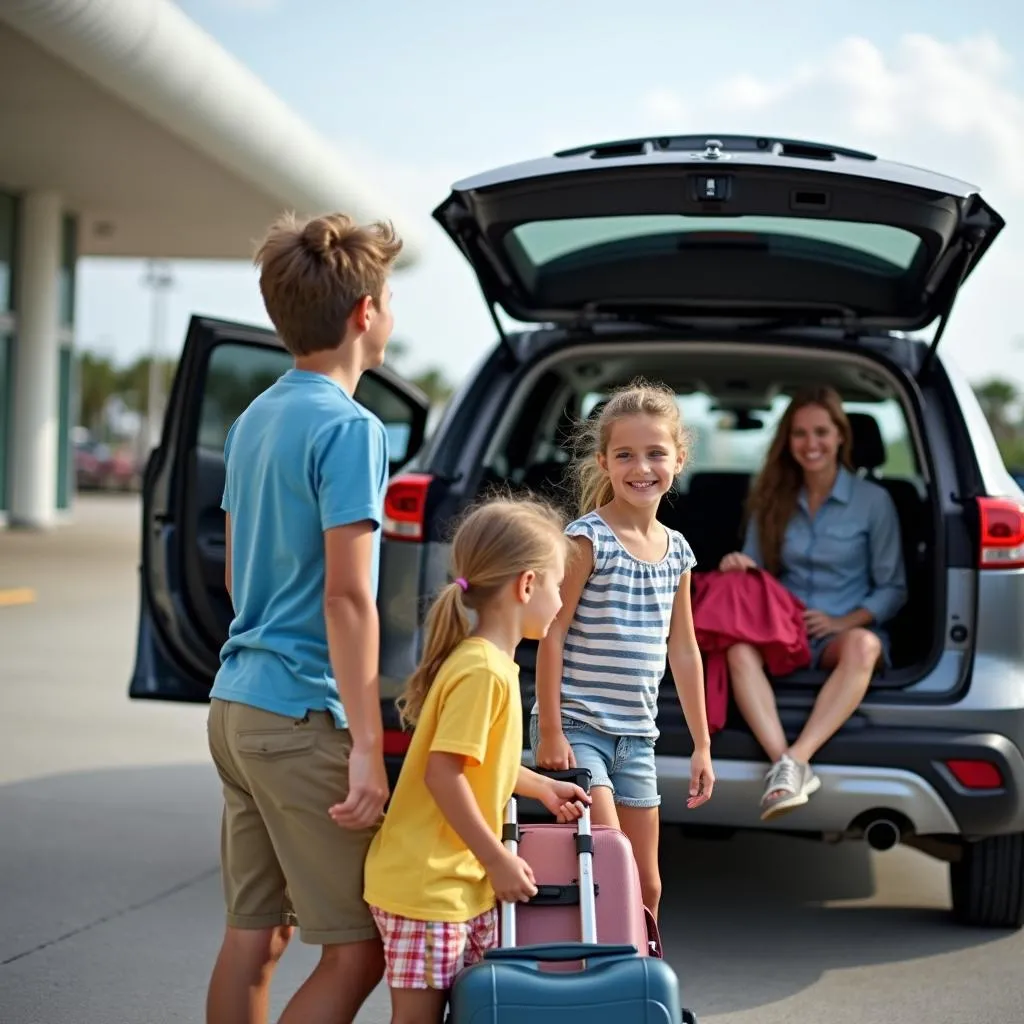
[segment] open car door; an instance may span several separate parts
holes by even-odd
[[[143,519],[141,545],[140,602],[136,658],[129,697],[207,702],[233,613],[225,585],[225,516],[220,507],[225,476],[223,448],[228,429],[249,403],[292,365],[292,358],[273,331],[193,316],[169,400],[161,442],[148,461],[143,483]],[[424,439],[428,409],[427,397],[383,366],[364,373],[354,398],[380,418],[389,436],[392,473],[416,454]]]

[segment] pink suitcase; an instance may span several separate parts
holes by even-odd
[[[502,914],[503,945],[512,946],[584,941],[634,945],[641,956],[662,957],[660,938],[655,920],[643,904],[639,876],[629,840],[620,830],[605,826],[590,826],[589,812],[575,824],[519,823],[515,797],[509,802],[503,839],[507,848],[519,854],[532,868],[539,893],[526,904],[519,904],[515,916]],[[591,871],[596,890],[594,939],[581,933],[589,928],[580,901],[581,884],[586,887]],[[543,774],[576,782],[586,789],[589,784],[589,773],[573,769],[563,772],[547,771]],[[550,963],[541,969],[578,970],[579,963]]]

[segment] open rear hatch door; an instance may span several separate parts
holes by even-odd
[[[640,139],[584,147],[482,174],[458,182],[434,214],[474,268],[486,300],[518,321],[572,324],[602,319],[666,320],[681,326],[757,324],[917,330],[948,314],[958,289],[1005,224],[972,185],[908,166],[880,161],[870,154],[810,143],[760,138],[692,136]]]
[[[273,331],[193,316],[168,403],[161,441],[147,465],[143,483],[143,521],[139,619],[136,661],[129,692],[132,698],[207,701],[233,614],[225,583],[225,516],[220,507],[225,477],[223,446],[229,427],[249,403],[294,364]],[[428,404],[424,394],[385,367],[365,372],[353,397],[379,417],[388,433],[393,473],[419,450],[425,434]]]

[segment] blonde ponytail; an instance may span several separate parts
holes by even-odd
[[[591,457],[582,462],[578,469],[579,515],[584,515],[607,504],[613,499],[614,493],[609,475],[603,470],[597,461],[596,457]]]
[[[431,683],[445,661],[470,632],[470,621],[463,603],[463,589],[458,583],[450,583],[439,594],[429,612],[425,624],[426,640],[420,663],[408,681],[401,696],[396,703],[403,727],[414,725],[418,718]]]
[[[447,659],[470,634],[471,626],[468,611],[478,612],[511,581],[529,570],[542,575],[553,567],[559,551],[566,557],[569,551],[562,517],[551,507],[537,500],[498,498],[473,508],[458,527],[452,543],[452,560],[457,580],[444,587],[437,596],[426,619],[424,648],[419,662],[396,703],[403,727],[414,726],[419,718],[432,683]]]

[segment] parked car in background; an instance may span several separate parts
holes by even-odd
[[[122,446],[112,451],[105,479],[105,486],[107,490],[136,491],[141,487],[142,468],[138,457],[131,446]]]
[[[111,447],[104,443],[98,442],[87,436],[74,439],[74,461],[76,486],[79,490],[138,491],[141,485],[141,468],[139,459],[130,446]]]
[[[393,699],[416,661],[427,599],[447,580],[450,526],[469,504],[495,487],[539,492],[566,503],[567,429],[616,387],[641,374],[671,386],[695,438],[691,457],[659,515],[685,534],[705,570],[740,543],[744,498],[790,395],[808,383],[832,385],[842,395],[853,429],[856,470],[892,495],[900,520],[910,597],[893,625],[893,665],[876,674],[864,703],[815,760],[823,789],[808,805],[775,822],[761,823],[758,810],[766,758],[737,713],[713,739],[716,797],[696,812],[686,810],[690,740],[669,675],[664,681],[657,755],[664,825],[712,830],[779,829],[823,840],[864,840],[880,851],[901,842],[948,862],[954,916],[973,925],[1021,928],[1024,920],[1024,493],[1005,468],[972,388],[942,357],[940,343],[958,291],[1005,225],[969,184],[839,147],[784,139],[693,136],[631,139],[577,148],[461,181],[433,214],[475,270],[486,302],[534,328],[506,334],[495,314],[498,338],[459,389],[428,439],[423,398],[383,369],[366,375],[357,396],[398,437],[386,503],[380,584],[381,678],[389,768],[396,773],[410,737],[399,730]],[[223,443],[227,427],[247,403],[291,364],[273,333],[195,317],[190,326],[162,435],[145,472],[140,617],[131,697],[206,701],[232,614],[224,586]],[[806,671],[775,680],[781,714],[791,737],[803,723],[826,674]],[[536,644],[519,649],[524,709],[532,704]],[[930,343],[912,334],[939,321]]]
[[[95,490],[103,487],[111,455],[108,447],[91,439],[83,438],[74,441],[74,462],[76,486],[78,490]]]

